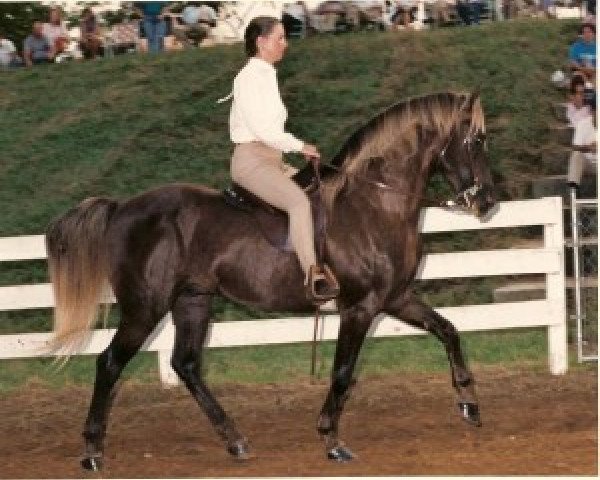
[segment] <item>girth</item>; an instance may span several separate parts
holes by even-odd
[[[287,214],[259,198],[239,185],[232,183],[232,185],[223,190],[222,194],[225,203],[254,217],[260,231],[269,243],[280,250],[289,252],[293,251],[289,236],[289,223]],[[316,176],[313,182],[303,187],[295,176],[295,181],[303,188],[309,199],[312,211],[315,251],[318,263],[323,260],[327,219],[325,208],[322,200],[320,183]]]

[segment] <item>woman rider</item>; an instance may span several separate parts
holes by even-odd
[[[336,297],[339,290],[336,279],[326,265],[317,265],[314,245],[313,224],[310,202],[302,189],[290,178],[293,168],[283,162],[283,153],[300,152],[308,159],[320,157],[318,149],[313,145],[300,140],[284,130],[287,112],[280,95],[274,64],[282,59],[287,46],[283,25],[278,19],[264,16],[255,18],[250,22],[245,32],[245,47],[249,60],[234,79],[233,100],[230,115],[230,137],[235,146],[231,162],[231,176],[236,183],[268,203],[288,214],[291,243],[296,253],[305,276],[305,283],[308,299],[316,302]]]

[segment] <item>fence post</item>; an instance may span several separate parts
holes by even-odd
[[[560,256],[559,271],[546,274],[546,294],[547,300],[555,305],[552,321],[548,328],[548,345],[549,367],[552,374],[559,375],[566,373],[568,365],[566,306],[565,277],[564,237],[563,214],[563,203],[561,197],[553,197],[554,204],[555,219],[553,223],[544,225],[544,248],[552,248],[557,250]]]
[[[160,379],[163,387],[167,388],[179,385],[180,381],[178,376],[172,368],[171,365],[171,358],[172,350],[158,350],[158,358]]]
[[[165,350],[158,350],[158,360],[159,374],[162,385],[164,388],[168,388],[179,385],[180,381],[178,376],[171,366],[172,347]],[[173,330],[173,321],[170,311],[157,327],[147,342],[148,344],[163,331]]]

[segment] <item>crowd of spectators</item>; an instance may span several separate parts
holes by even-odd
[[[56,7],[50,9],[46,22],[33,22],[30,35],[24,40],[21,57],[13,41],[0,35],[0,68],[13,68],[80,58],[94,59],[113,50],[115,34],[109,37],[100,25],[91,7],[87,6],[83,10],[79,19],[79,34],[75,42],[70,37],[60,9]],[[131,29],[135,30],[135,38],[130,42],[116,42],[129,45],[129,51],[133,50],[154,52],[183,48],[188,45],[197,46],[210,35],[211,28],[216,26],[217,14],[214,8],[205,2],[133,2],[133,9],[140,21],[117,24],[112,29],[120,27],[131,38]],[[436,0],[427,3],[427,22],[437,25],[456,24],[469,25],[478,24],[483,14],[489,14],[486,0]],[[584,25],[582,36],[571,48],[572,69],[586,80],[585,86],[595,79],[595,68],[589,68],[591,54],[595,62],[595,41],[588,40],[592,35],[595,39],[595,24]],[[414,0],[387,0],[386,5],[385,21],[379,25],[399,29],[424,27],[417,19],[417,8]],[[309,14],[305,3],[301,1],[284,7],[283,19],[301,20],[308,23]],[[368,17],[364,12],[350,12],[351,2],[324,2],[328,9],[339,16],[341,7],[345,16]],[[590,94],[588,87],[584,87],[586,99]],[[591,1],[595,7],[595,0],[587,0],[588,5]]]
[[[75,59],[94,59],[104,54],[106,48],[112,48],[114,39],[100,28],[98,19],[91,7],[87,6],[82,11],[78,21],[79,32],[76,39],[71,37],[60,7],[49,8],[47,19],[32,22],[30,34],[24,39],[20,55],[18,46],[0,31],[0,70],[31,66],[46,63],[52,63]],[[133,48],[142,51],[157,52],[167,49],[175,49],[173,43],[166,45],[169,37],[182,48],[184,44],[197,45],[209,35],[210,29],[216,25],[217,15],[215,9],[202,2],[187,2],[180,13],[173,13],[172,8],[177,5],[181,8],[181,2],[133,2],[133,14],[140,18],[139,22],[117,24],[116,27],[135,25]]]

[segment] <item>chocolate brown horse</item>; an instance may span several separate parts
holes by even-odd
[[[56,344],[71,352],[96,322],[99,302],[109,283],[120,306],[121,322],[108,348],[98,356],[94,392],[83,435],[86,447],[82,465],[89,470],[100,468],[108,416],[117,380],[126,364],[133,357],[167,312],[171,310],[176,332],[171,364],[214,426],[230,454],[241,460],[248,456],[248,443],[212,394],[200,375],[201,352],[211,317],[211,303],[215,294],[266,311],[308,312],[314,309],[304,294],[302,272],[295,254],[273,247],[258,227],[254,216],[228,205],[220,192],[199,185],[167,185],[124,201],[97,198],[87,199],[50,225],[47,235],[47,247],[56,302],[55,315]],[[339,280],[341,289],[337,304],[341,319],[330,389],[318,418],[317,431],[324,437],[327,457],[343,462],[354,457],[338,438],[338,425],[361,346],[375,317],[382,312],[434,334],[446,348],[460,413],[469,424],[481,424],[473,377],[465,364],[457,332],[451,323],[415,297],[410,288],[422,254],[418,223],[427,182],[434,171],[441,170],[457,194],[457,203],[482,217],[493,205],[491,176],[486,162],[485,123],[479,95],[447,92],[416,98],[394,105],[364,125],[345,144],[329,166],[321,166],[322,194],[328,215],[324,258]],[[308,166],[297,178],[312,175]]]

